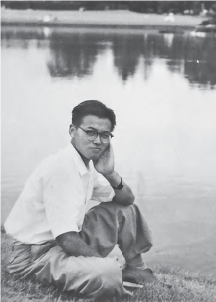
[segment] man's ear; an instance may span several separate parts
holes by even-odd
[[[69,133],[72,138],[74,137],[74,133],[76,129],[76,128],[72,123],[69,127]]]

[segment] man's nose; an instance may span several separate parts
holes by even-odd
[[[101,139],[99,134],[98,134],[94,141],[95,144],[101,144]]]

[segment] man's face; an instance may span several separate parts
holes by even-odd
[[[108,146],[110,142],[104,143],[102,142],[100,136],[98,136],[93,140],[89,140],[89,138],[87,134],[84,130],[94,130],[98,132],[99,133],[110,133],[111,131],[112,126],[111,121],[107,118],[100,118],[96,116],[92,115],[88,115],[83,118],[81,123],[80,126],[81,128],[77,127],[77,128],[73,125],[70,126],[70,134],[72,138],[72,143],[75,148],[86,158],[90,160],[94,160],[98,159],[103,152]]]

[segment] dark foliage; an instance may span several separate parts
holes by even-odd
[[[214,13],[216,10],[216,1],[1,1],[1,6],[12,9],[18,9],[51,10],[77,10],[81,9],[88,10],[110,10],[125,9],[141,13],[167,13],[171,12],[176,13],[185,13],[186,11],[191,14],[199,14],[204,8]]]

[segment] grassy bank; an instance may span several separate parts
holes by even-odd
[[[171,28],[180,27],[185,29],[189,29],[193,28],[201,22],[203,18],[199,16],[191,16],[175,15],[173,20],[166,19],[166,15],[146,14],[141,14],[124,10],[120,11],[51,11],[29,10],[16,10],[2,9],[1,18],[2,25],[16,24],[17,25],[37,25],[58,26],[76,26],[109,27],[123,27],[146,28],[153,28],[158,27],[162,28],[173,27]]]
[[[160,265],[155,270],[158,277],[161,280],[172,284],[171,290],[160,285],[145,284],[143,288],[138,290],[135,290],[132,297],[123,299],[121,301],[127,301],[136,302],[140,301],[145,302],[173,301],[178,302],[202,302],[206,301],[211,302],[215,301],[216,291],[216,281],[203,277],[190,274],[182,273],[173,270],[167,266]],[[1,291],[2,293],[1,302],[50,302],[77,301],[82,302],[87,301],[68,293],[62,293],[60,290],[50,286],[39,284],[35,284],[29,281],[23,281],[17,280],[7,273],[6,266],[11,254],[11,240],[6,234],[2,234],[2,284]],[[112,300],[113,302],[117,300]]]

